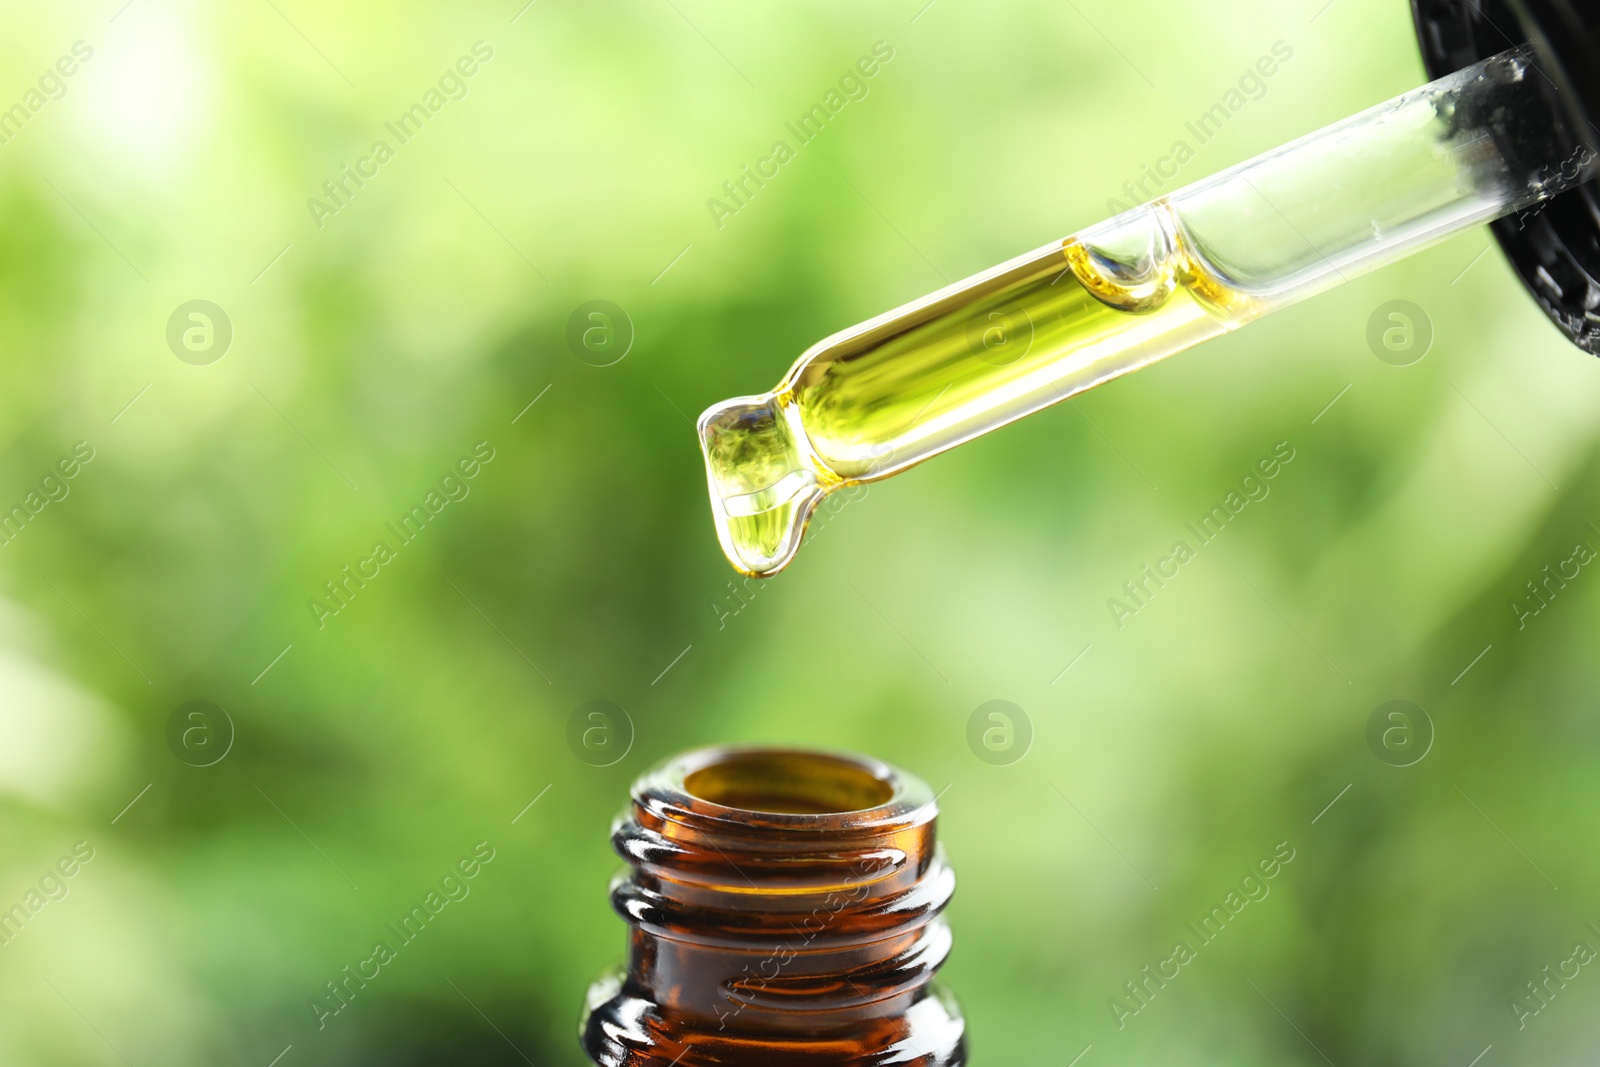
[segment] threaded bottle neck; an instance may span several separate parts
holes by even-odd
[[[810,1064],[910,1051],[902,1063],[961,1063],[961,1023],[948,1003],[930,995],[929,982],[950,951],[951,935],[941,913],[954,889],[954,877],[936,844],[934,796],[923,782],[874,760],[806,751],[720,748],[692,752],[645,774],[634,786],[631,806],[613,827],[613,845],[631,867],[612,884],[612,902],[631,927],[628,966],[609,996],[602,995],[585,1024],[585,1043],[597,1063],[654,1065],[654,1058],[630,1058],[630,1037],[667,1035],[682,1067],[705,1062],[778,1064],[791,1054]]]

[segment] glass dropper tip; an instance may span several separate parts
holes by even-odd
[[[713,405],[700,416],[697,427],[707,469],[709,491],[718,538],[729,561],[742,573],[754,577],[770,577],[788,564],[798,550],[808,519],[819,501],[838,480],[819,465],[789,417],[790,408],[774,392],[761,395],[738,397]]]

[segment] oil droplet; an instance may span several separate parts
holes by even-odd
[[[706,464],[716,530],[725,553],[739,571],[754,576],[768,576],[783,568],[797,551],[808,516],[825,494],[824,476],[794,433],[784,408],[775,394],[736,398],[708,409],[697,423]]]

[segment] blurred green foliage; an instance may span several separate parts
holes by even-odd
[[[1600,981],[1586,969],[1520,1030],[1510,1004],[1600,922],[1594,635],[1600,585],[1586,570],[1520,630],[1513,600],[1580,541],[1598,546],[1597,370],[1540,317],[1481,230],[983,440],[873,490],[831,522],[790,571],[739,601],[712,534],[691,418],[710,401],[769,387],[812,340],[1084,225],[1278,40],[1295,56],[1184,171],[1193,180],[1421,82],[1405,5],[1384,0],[1270,3],[742,5],[702,1],[315,5],[298,0],[110,0],[87,5],[13,5],[0,16],[0,106],[25,95],[80,40],[94,52],[0,149],[0,504],[20,503],[80,440],[95,456],[0,552],[0,909],[21,901],[79,840],[95,854],[0,950],[0,1062],[33,1065],[222,1065],[310,1064],[581,1063],[573,1033],[585,983],[622,952],[624,928],[607,903],[608,822],[644,765],[704,742],[779,739],[873,752],[944,788],[942,835],[961,879],[947,982],[963,1000],[977,1064],[1145,1063],[1446,1064],[1573,1061],[1594,1050]],[[1120,629],[1105,603],[1280,440],[1297,450],[1271,490]],[[845,111],[720,228],[707,204],[879,40],[896,54]],[[425,932],[320,1031],[311,1002],[481,840],[496,856]],[[1271,887],[1119,1030],[1109,1004],[1280,841],[1296,850]],[[307,607],[481,441],[495,459],[331,619]],[[308,205],[481,40],[494,55],[320,227]],[[1400,297],[1426,308],[1437,335],[1427,358],[1402,369],[1375,360],[1363,338],[1374,307]],[[565,743],[568,715],[591,698],[625,707],[637,733],[626,758],[602,770],[580,763]],[[1422,762],[1395,769],[1367,748],[1368,716],[1395,697],[1423,705],[1438,734]],[[1036,737],[1020,763],[990,767],[966,748],[967,715],[997,697],[1026,709]],[[620,363],[596,368],[567,348],[567,317],[591,298],[624,307],[637,337]],[[195,698],[226,708],[237,738],[215,766],[187,766],[166,742],[172,710]],[[167,348],[168,316],[193,298],[222,306],[235,333],[224,359],[195,367]]]

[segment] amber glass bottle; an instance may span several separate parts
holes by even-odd
[[[936,799],[923,781],[869,758],[791,749],[713,748],[686,753],[644,774],[632,788],[632,803],[613,827],[613,845],[630,866],[611,885],[613,905],[630,926],[628,962],[591,986],[579,1032],[584,1050],[601,1067],[806,1067],[889,1064],[911,1067],[957,1067],[966,1063],[963,1022],[954,1001],[930,982],[950,951],[951,935],[942,913],[954,889],[954,877],[935,841]]]

